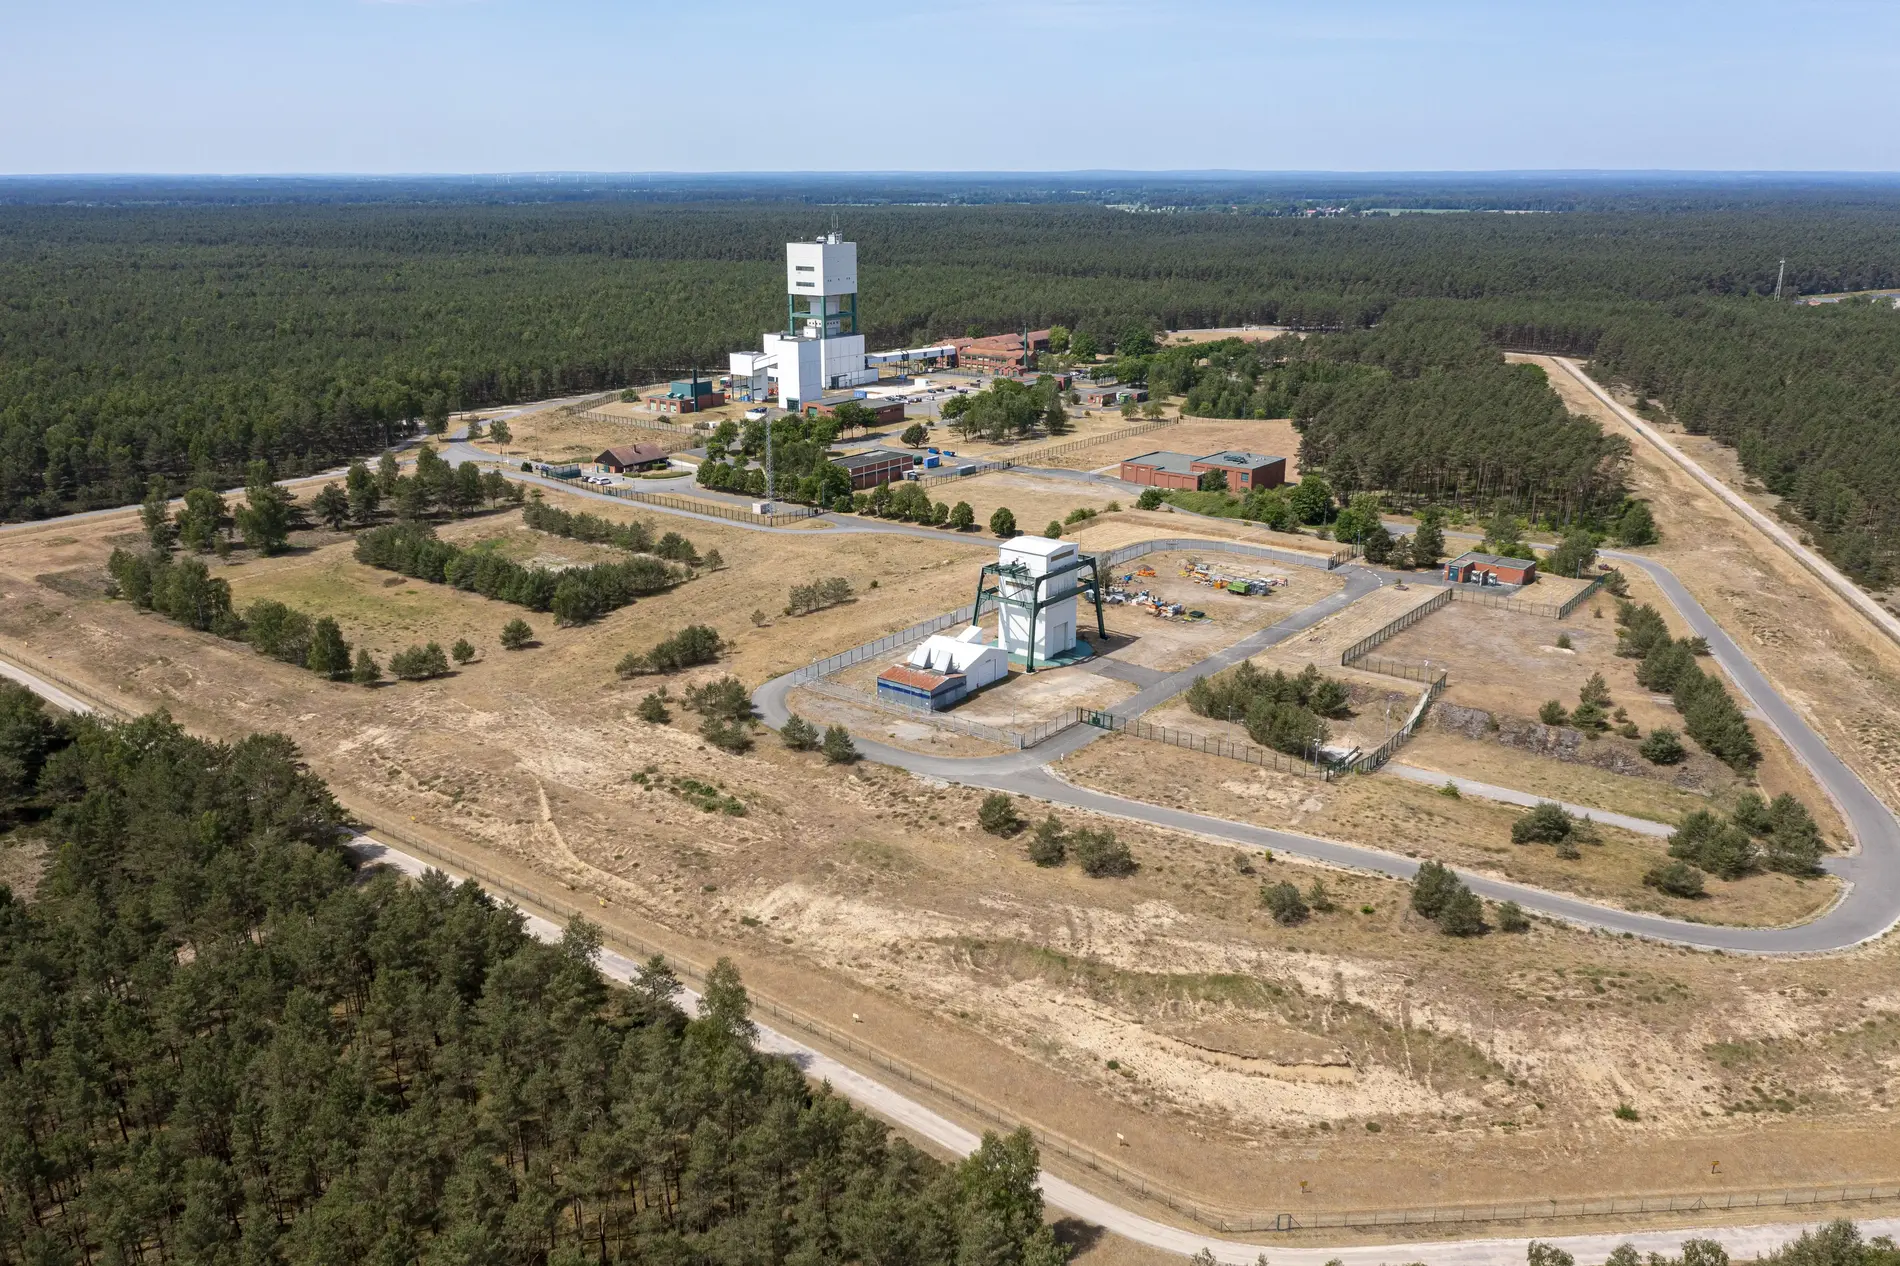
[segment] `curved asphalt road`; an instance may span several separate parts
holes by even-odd
[[[1823,865],[1846,884],[1842,899],[1814,920],[1784,928],[1732,928],[1692,923],[1622,910],[1480,875],[1460,875],[1480,895],[1577,924],[1698,948],[1761,954],[1821,953],[1846,949],[1882,935],[1900,922],[1900,821],[1773,688],[1750,659],[1665,566],[1649,559],[1617,550],[1602,555],[1640,567],[1653,578],[1756,710],[1809,769],[1840,810],[1858,846],[1853,854],[1828,858]],[[1150,804],[1067,783],[1048,766],[1104,734],[1090,727],[1074,727],[1027,751],[977,759],[933,756],[859,739],[865,757],[930,778],[1005,791],[1176,830],[1243,847],[1275,849],[1331,864],[1410,879],[1420,863],[1402,855]],[[1183,690],[1197,677],[1220,671],[1277,643],[1358,599],[1398,575],[1352,565],[1339,569],[1347,588],[1143,690],[1109,710],[1119,717],[1134,718]],[[820,517],[841,532],[906,535],[947,542],[987,543],[928,528],[828,514]],[[784,701],[793,684],[783,676],[759,687],[753,699],[765,722],[776,729],[789,714]],[[446,450],[450,460],[496,461],[496,456],[460,442]],[[625,500],[510,471],[511,477],[624,504]],[[775,532],[810,530],[741,524],[749,530]],[[649,509],[687,517],[711,518],[649,505]],[[1409,574],[1407,583],[1429,583]]]
[[[1396,1259],[1431,1266],[1523,1266],[1528,1242],[1522,1237],[1335,1248],[1227,1241],[1147,1217],[1044,1170],[1038,1180],[1047,1203],[1133,1241],[1186,1256],[1206,1250],[1221,1264],[1255,1266],[1270,1253],[1275,1266],[1382,1266]],[[846,1098],[958,1156],[969,1156],[981,1142],[975,1133],[884,1084],[785,1033],[759,1025],[758,1049],[790,1058],[809,1077],[825,1081]],[[1604,1260],[1616,1246],[1627,1243],[1644,1252],[1674,1255],[1690,1235],[1720,1240],[1737,1260],[1764,1255],[1814,1224],[1800,1224],[1547,1237],[1543,1239],[1586,1263]],[[366,862],[379,863],[418,877],[439,865],[361,835],[350,846]],[[604,949],[597,960],[603,975],[625,984],[632,981],[638,964],[618,952]],[[523,912],[526,931],[546,943],[558,943],[563,930],[549,920]],[[1900,1217],[1860,1222],[1863,1236],[1900,1233]],[[696,1011],[700,1000],[694,991],[682,989],[682,1005]]]
[[[1385,1266],[1394,1256],[1426,1266],[1521,1266],[1527,1246],[1524,1238],[1497,1238],[1345,1247],[1299,1247],[1223,1240],[1147,1217],[1074,1183],[1042,1170],[1038,1180],[1048,1204],[1138,1243],[1187,1256],[1205,1250],[1229,1266],[1256,1266],[1269,1253],[1280,1266]],[[760,1025],[758,1048],[793,1060],[807,1076],[826,1081],[849,1100],[961,1157],[971,1154],[981,1142],[976,1134],[898,1091],[784,1033]],[[1544,1240],[1587,1262],[1607,1257],[1614,1247],[1627,1242],[1642,1252],[1670,1254],[1690,1231],[1654,1231],[1623,1235],[1548,1236]],[[1699,1228],[1693,1233],[1722,1242],[1734,1257],[1762,1256],[1816,1224]],[[360,834],[349,846],[365,863],[386,865],[416,877],[444,866]],[[28,671],[5,664],[0,673],[21,682],[61,708],[89,714],[93,707]],[[598,968],[611,979],[629,983],[638,965],[612,949],[601,951]],[[523,912],[526,931],[547,943],[559,942],[563,930],[549,920]],[[1900,1234],[1900,1218],[1862,1221],[1863,1235]],[[699,995],[683,989],[683,1004],[696,1011]]]
[[[1468,876],[1475,889],[1495,898],[1508,897],[1556,917],[1696,945],[1729,947],[1731,933],[1758,943],[1733,945],[1756,952],[1794,952],[1845,947],[1888,928],[1895,919],[1900,830],[1892,816],[1767,685],[1735,645],[1661,565],[1624,555],[1654,576],[1769,721],[1808,761],[1847,815],[1863,847],[1851,870],[1857,882],[1846,899],[1824,917],[1800,928],[1776,930],[1711,929],[1631,915],[1548,893]],[[1268,846],[1338,864],[1409,878],[1417,863],[1373,850],[1143,804],[1065,783],[1039,764],[1085,745],[1102,732],[1077,727],[1044,744],[1042,752],[945,762],[869,742],[860,743],[873,758],[903,767],[931,761],[948,771],[919,773],[1004,789],[1240,844]],[[1271,1258],[1281,1266],[1380,1266],[1397,1257],[1429,1266],[1517,1266],[1524,1260],[1525,1239],[1503,1238],[1331,1248],[1239,1243],[1156,1221],[1045,1171],[1040,1182],[1049,1203],[1134,1241],[1186,1256],[1206,1249],[1218,1262],[1244,1266]],[[794,1039],[762,1027],[761,1048],[793,1058],[809,1075],[824,1078],[848,1098],[960,1155],[968,1155],[979,1142],[972,1133],[915,1101]],[[1349,568],[1347,588],[1119,705],[1141,711],[1181,690],[1194,676],[1231,664],[1313,623],[1377,587],[1384,579],[1365,568]],[[1618,1235],[1554,1236],[1545,1241],[1586,1261],[1605,1258],[1616,1245],[1629,1242],[1642,1252],[1671,1253],[1689,1232],[1668,1231]],[[1701,1228],[1695,1233],[1722,1241],[1735,1257],[1763,1255],[1814,1224]],[[0,674],[21,682],[65,709],[91,711],[88,705],[24,669],[0,664]],[[415,873],[433,864],[367,839],[357,843],[363,855]],[[754,697],[769,723],[782,724],[788,683],[781,677],[761,688]],[[932,530],[858,521],[840,524],[849,529],[955,540]],[[634,964],[617,954],[603,953],[601,966],[612,978],[629,979]],[[1866,1235],[1900,1234],[1900,1218],[1863,1221]],[[529,931],[545,939],[559,938],[560,930],[545,920],[529,918]],[[491,456],[469,449],[462,459]]]
[[[1781,928],[1719,927],[1628,911],[1463,871],[1464,882],[1481,895],[1575,924],[1698,948],[1761,954],[1815,953],[1841,950],[1880,936],[1900,921],[1900,821],[1779,695],[1724,631],[1662,564],[1630,555],[1615,555],[1648,571],[1759,712],[1809,768],[1841,810],[1859,846],[1857,854],[1827,859],[1827,868],[1845,881],[1845,892],[1832,908],[1807,923]],[[931,778],[1019,794],[1251,848],[1266,848],[1409,881],[1420,862],[1390,852],[1188,812],[1074,785],[1060,778],[1049,765],[1102,736],[1104,731],[1077,726],[1032,749],[993,757],[955,758],[922,754],[863,739],[858,746],[869,759]],[[1195,678],[1230,666],[1321,620],[1384,582],[1366,567],[1345,567],[1348,588],[1142,691],[1110,710],[1130,719],[1182,691]],[[766,724],[776,728],[790,715],[784,699],[794,686],[788,675],[763,684],[753,698]]]

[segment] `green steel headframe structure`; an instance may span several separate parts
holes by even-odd
[[[972,624],[979,623],[985,611],[1010,609],[1027,612],[1031,631],[1027,648],[1027,672],[1035,673],[1035,624],[1041,610],[1071,596],[1071,590],[1052,597],[1046,596],[1049,582],[1087,568],[1093,575],[1092,592],[1098,627],[1098,634],[1105,642],[1106,636],[1103,595],[1105,591],[1101,556],[1078,554],[1075,558],[1039,577],[1034,575],[1021,562],[986,564],[980,572],[971,619]],[[1004,580],[1018,586],[1029,586],[1029,598],[1013,597],[1003,591]],[[999,627],[999,643],[1004,640]]]

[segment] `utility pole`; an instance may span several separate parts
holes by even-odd
[[[1785,278],[1786,259],[1782,258],[1779,262],[1779,266],[1776,289],[1774,297],[1778,301],[1782,298]]]

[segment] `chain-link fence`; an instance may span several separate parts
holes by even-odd
[[[1255,746],[1151,724],[1137,718],[1124,718],[1107,711],[1077,708],[1073,723],[1090,725],[1114,733],[1124,733],[1140,739],[1154,741],[1293,774],[1330,780],[1334,772],[1321,763]]]
[[[1416,624],[1452,601],[1453,590],[1445,589],[1435,593],[1432,597],[1359,640],[1341,653],[1341,666],[1353,666],[1373,649],[1392,637]]]

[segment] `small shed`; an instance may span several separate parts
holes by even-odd
[[[926,711],[942,711],[950,708],[968,694],[967,679],[960,673],[930,671],[899,664],[885,669],[877,678],[876,693],[878,700]]]
[[[1536,565],[1534,561],[1469,551],[1444,564],[1444,577],[1455,583],[1465,584],[1521,586],[1536,582]]]

